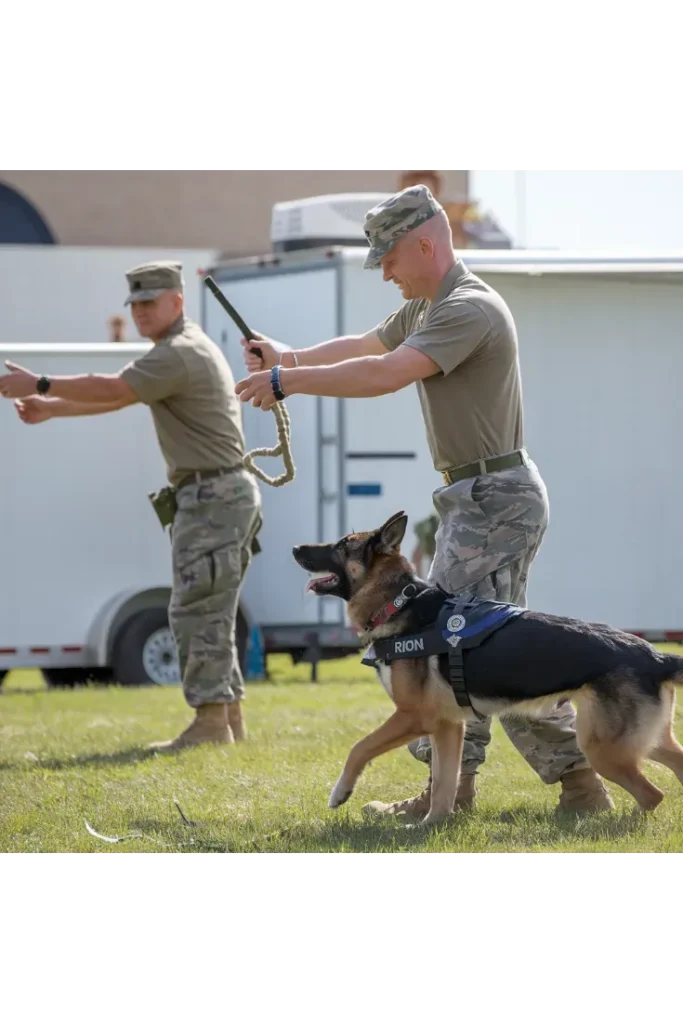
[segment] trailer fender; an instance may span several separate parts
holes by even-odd
[[[168,608],[171,592],[170,587],[158,586],[139,591],[132,589],[120,592],[111,598],[98,612],[89,630],[88,645],[94,656],[94,663],[99,666],[110,666],[116,636],[125,622],[140,611],[153,608]],[[238,613],[244,620],[248,634],[253,627],[254,619],[245,603],[241,600]]]
[[[117,633],[125,621],[140,611],[151,608],[167,608],[171,592],[169,587],[160,586],[146,589],[142,591],[130,589],[117,593],[99,610],[90,627],[88,638],[88,645],[94,656],[95,663],[101,667],[111,664],[112,649]]]

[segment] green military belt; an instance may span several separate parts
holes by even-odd
[[[176,491],[191,484],[200,484],[206,480],[211,479],[237,471],[243,467],[239,464],[229,468],[225,468],[208,470],[200,470],[190,473],[181,480],[176,486]]]
[[[520,449],[506,455],[493,457],[486,459],[481,459],[471,463],[441,472],[446,485],[469,478],[528,464],[528,456],[524,449]]]

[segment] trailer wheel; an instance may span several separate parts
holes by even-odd
[[[8,670],[0,670],[0,687],[1,687],[5,678],[8,673]]]
[[[162,608],[149,608],[136,613],[124,623],[114,641],[112,663],[114,680],[122,685],[128,686],[149,685],[177,685],[180,681],[177,653],[168,621],[167,611]]]
[[[122,685],[180,685],[180,675],[176,649],[169,623],[166,609],[152,608],[138,612],[125,622],[115,639],[112,658],[113,678]],[[240,664],[244,672],[248,634],[247,623],[239,609],[236,626],[236,639]]]

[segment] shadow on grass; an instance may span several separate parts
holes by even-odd
[[[186,825],[179,820],[178,824],[156,819],[132,819],[127,827],[132,832],[141,832],[143,836],[140,842],[148,841],[153,845],[153,849],[164,849],[168,852],[249,852],[249,843],[235,845],[228,839],[215,835],[215,826],[209,826],[200,822],[193,825]],[[211,828],[213,834],[207,834]]]
[[[515,834],[526,835],[530,833],[540,835],[551,835],[558,840],[570,838],[576,840],[601,841],[626,837],[642,832],[646,829],[649,819],[636,808],[629,811],[609,811],[597,812],[581,816],[567,812],[532,809],[523,804],[500,813],[489,813],[487,825],[507,829],[506,835],[513,839]]]
[[[548,849],[566,842],[608,842],[631,836],[643,830],[645,824],[641,815],[605,813],[578,819],[548,811],[534,811],[520,806],[502,823],[499,811],[460,816],[445,824],[432,828],[418,826],[410,828],[395,821],[386,822],[345,818],[334,821],[296,821],[289,825],[235,835],[230,825],[198,820],[192,825],[159,818],[134,819],[127,823],[126,831],[143,833],[140,842],[149,843],[149,851],[211,853],[390,852],[512,852],[524,848]]]
[[[384,853],[395,852],[425,851],[425,847],[435,841],[452,843],[459,848],[466,849],[469,830],[466,824],[455,821],[431,828],[419,826],[408,827],[397,822],[348,821],[328,822],[282,830],[284,834],[274,837],[265,837],[261,843],[255,842],[256,851],[270,852],[277,848],[285,852],[356,852],[363,853],[380,852]]]
[[[608,812],[580,818],[551,811],[533,811],[521,807],[512,812],[509,820],[501,821],[500,813],[494,812],[458,816],[443,824],[432,828],[420,826],[409,828],[397,822],[342,819],[338,821],[296,824],[262,837],[254,837],[251,848],[256,852],[305,852],[407,852],[414,850],[441,852],[467,852],[473,850],[496,852],[531,847],[550,848],[568,842],[609,842],[643,832],[648,824],[639,812],[618,814]]]
[[[254,836],[240,843],[240,851],[245,852],[312,852],[395,852],[422,849],[436,830],[418,827],[407,827],[396,822],[384,822],[368,820],[357,821],[346,818],[334,821],[299,822]],[[441,827],[454,836],[459,830],[453,822]]]
[[[133,747],[110,753],[95,753],[67,758],[41,757],[34,761],[27,762],[21,759],[14,761],[0,761],[0,771],[15,770],[20,767],[28,767],[32,769],[53,770],[58,771],[87,766],[105,766],[133,764],[148,760],[156,755],[156,751],[149,750],[145,747]]]
[[[194,825],[186,825],[181,821],[170,823],[167,819],[137,818],[126,823],[126,831],[139,832],[157,848],[185,852],[267,853],[280,852],[390,852],[394,849],[421,848],[429,836],[427,829],[408,829],[395,824],[341,820],[337,822],[295,822],[291,825],[266,829],[262,833],[249,832],[234,836],[227,822],[225,827],[215,822],[196,821]]]

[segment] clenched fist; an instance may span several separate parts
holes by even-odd
[[[241,339],[241,344],[244,350],[245,365],[250,374],[264,370],[268,370],[282,361],[283,355],[292,351],[290,347],[260,334],[255,334],[255,340]],[[262,351],[263,357],[261,358],[252,351],[255,346]],[[292,358],[282,364],[290,367],[294,365]]]
[[[16,400],[14,404],[20,419],[27,424],[34,424],[46,421],[51,418],[54,404],[54,400],[41,396],[30,396],[25,398]]]

